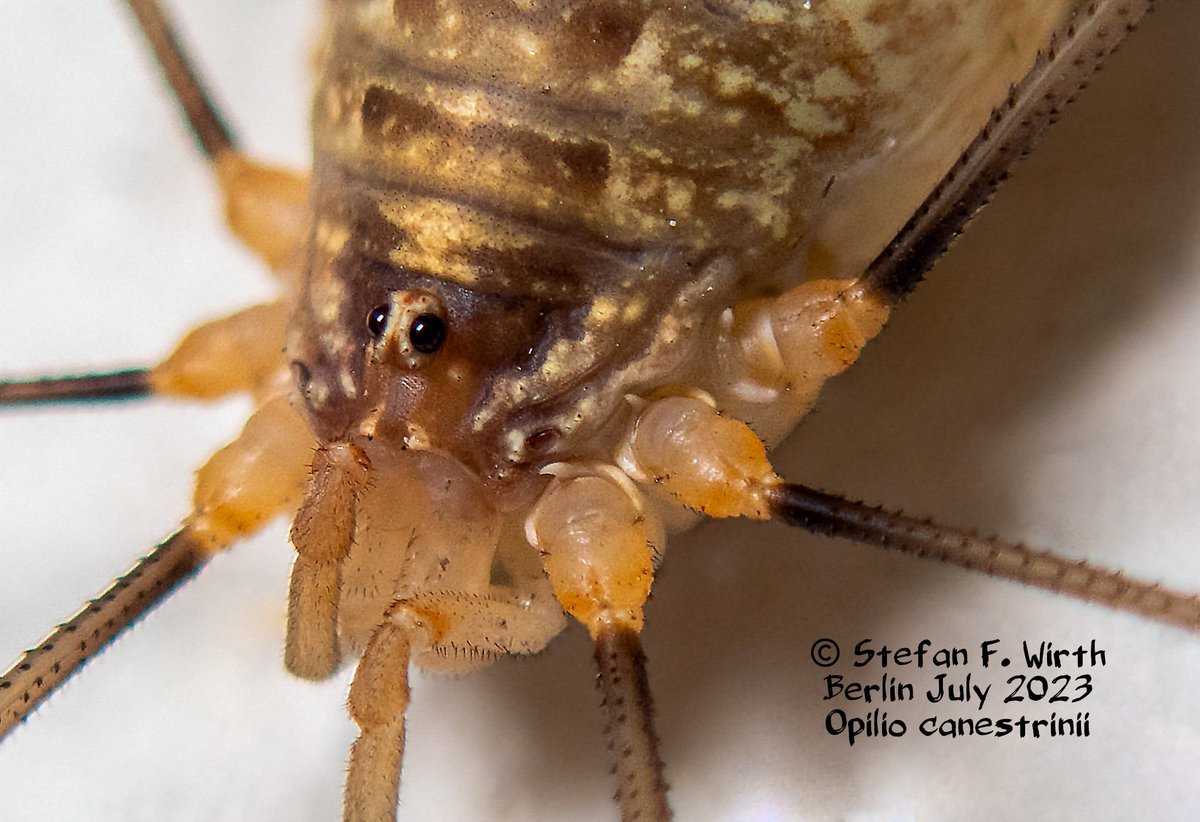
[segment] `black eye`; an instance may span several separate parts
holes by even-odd
[[[367,327],[371,334],[377,338],[381,337],[386,327],[390,312],[390,307],[387,304],[378,306],[370,311],[367,320]]]
[[[409,339],[414,349],[425,354],[431,354],[438,350],[444,342],[445,334],[445,325],[442,319],[434,314],[422,314],[413,321],[409,329]]]

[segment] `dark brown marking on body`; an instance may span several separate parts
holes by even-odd
[[[342,185],[363,187],[377,197],[392,196],[399,198],[435,199],[459,207],[467,212],[483,213],[497,219],[511,222],[517,230],[545,236],[551,243],[564,236],[571,237],[573,245],[585,246],[603,250],[605,254],[619,256],[644,253],[647,249],[644,244],[623,242],[623,237],[606,232],[597,231],[564,219],[559,215],[515,208],[506,203],[493,202],[460,190],[434,189],[413,183],[410,179],[395,179],[376,169],[337,163],[336,176]]]
[[[611,0],[602,2],[591,2],[574,12],[565,24],[562,52],[581,69],[593,71],[606,71],[614,69],[631,51],[643,28],[645,20],[642,15],[629,8],[622,8]]]
[[[510,289],[515,293],[527,293],[545,299],[585,300],[593,285],[596,275],[606,273],[612,265],[579,249],[553,244],[537,244],[520,250],[500,249],[491,247],[471,249],[466,256],[469,263],[481,270],[483,280],[490,282],[507,281],[521,286]]]
[[[358,206],[352,209],[351,240],[358,251],[369,258],[381,261],[388,260],[392,251],[397,250],[411,241],[407,232],[387,219],[380,213],[375,198],[361,197]]]
[[[366,89],[361,109],[362,127],[365,140],[377,143],[396,139],[397,135],[411,136],[424,132],[437,130],[436,126],[444,121],[443,114],[430,104],[417,101],[378,85],[372,85]]]
[[[404,229],[387,219],[380,211],[380,205],[387,195],[376,194],[362,187],[349,186],[335,190],[335,194],[320,197],[316,205],[316,212],[321,220],[343,227],[349,232],[348,246],[363,257],[379,262],[389,262],[391,252],[411,242],[411,237]]]
[[[504,143],[516,150],[539,178],[548,185],[556,185],[564,180],[579,187],[584,192],[590,194],[598,193],[603,187],[608,178],[610,166],[610,150],[606,144],[596,141],[574,142],[551,139],[534,131],[513,129],[504,134]]]
[[[874,63],[859,48],[854,34],[848,23],[842,19],[833,28],[834,40],[839,43],[838,57],[832,64],[845,72],[862,92],[856,96],[824,101],[832,116],[840,118],[842,127],[835,133],[813,140],[814,149],[819,152],[850,149],[861,135],[871,129],[872,117],[871,112],[888,103],[873,90],[878,87],[879,81]]]
[[[399,144],[410,138],[431,134],[474,148],[484,153],[494,148],[514,150],[530,168],[536,182],[556,188],[564,184],[578,186],[584,195],[593,196],[600,192],[608,178],[610,166],[610,148],[605,144],[596,140],[576,141],[552,139],[533,130],[486,122],[466,125],[430,103],[418,100],[380,85],[370,85],[365,90],[361,107],[362,130],[365,141],[379,145]]]
[[[400,26],[411,25],[415,27],[427,26],[436,22],[438,18],[437,5],[437,0],[394,0],[393,7],[393,15]]]

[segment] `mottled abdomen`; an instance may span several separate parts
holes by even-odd
[[[514,431],[571,433],[600,425],[622,394],[663,384],[707,354],[700,331],[733,300],[784,290],[806,276],[851,275],[877,253],[975,132],[1060,19],[1068,0],[999,0],[964,3],[929,0],[732,0],[667,4],[651,0],[360,0],[332,3],[315,105],[315,244],[299,312],[319,338],[326,407],[349,402],[363,393],[358,325],[382,290],[397,288],[397,278],[442,284],[460,326],[505,314],[513,340],[489,333],[478,395],[462,402],[462,434],[492,441],[491,458],[519,462],[529,455]]]
[[[1000,88],[1020,75],[1031,57],[1027,43],[1040,43],[1061,14],[1062,2],[936,2],[932,0],[729,2],[446,0],[366,0],[334,4],[333,32],[315,110],[318,158],[381,186],[443,198],[625,249],[661,244],[687,247],[699,255],[732,249],[769,255],[776,246],[791,248],[808,233],[829,181],[915,135],[936,140],[946,129],[972,135]],[[463,247],[448,277],[496,274]],[[407,263],[445,263],[436,246],[411,250]]]

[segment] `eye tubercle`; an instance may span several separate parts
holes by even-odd
[[[387,303],[379,305],[369,311],[366,318],[366,327],[371,336],[372,359],[377,362],[389,362],[410,369],[417,369],[425,365],[442,347],[448,334],[447,313],[441,300],[433,293],[417,290],[392,292]]]

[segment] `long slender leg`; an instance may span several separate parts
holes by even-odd
[[[1083,561],[1069,559],[1000,540],[986,538],[799,485],[789,484],[772,489],[770,496],[772,515],[788,524],[825,535],[838,537],[936,560],[1125,611],[1191,631],[1200,631],[1200,596],[1171,590]]]
[[[0,406],[24,404],[134,398],[154,395],[201,399],[214,399],[234,392],[247,391],[262,396],[276,389],[287,377],[287,365],[282,352],[288,307],[280,301],[244,309],[226,317],[203,324],[189,332],[169,356],[153,368],[74,377],[37,379],[30,381],[0,381]]]
[[[237,391],[264,393],[286,378],[287,368],[282,352],[287,310],[282,302],[251,307],[192,329],[164,361],[151,369],[134,369],[109,373],[22,381],[0,381],[0,406],[28,404],[128,399],[158,395],[203,399],[212,399]]]
[[[201,150],[213,165],[224,196],[227,220],[234,233],[265,260],[273,270],[280,271],[297,262],[307,228],[308,183],[302,175],[250,161],[239,151],[234,135],[206,89],[158,0],[126,0],[153,52]]]
[[[209,95],[182,46],[172,26],[156,0],[126,0],[161,67],[186,118],[199,147],[210,161],[214,161],[222,154],[236,149],[236,140],[231,130]]]
[[[122,632],[202,567],[211,555],[185,528],[168,538],[121,576],[102,594],[84,605],[76,614],[58,626],[38,644],[23,654],[0,678],[0,740],[4,737],[70,676],[103,649]]]
[[[149,396],[152,389],[149,368],[123,370],[101,374],[41,378],[27,381],[0,381],[0,406],[60,402],[70,402],[131,399]]]
[[[1015,161],[1027,153],[1108,56],[1151,8],[1154,0],[1107,0],[1107,2],[1081,2],[1069,21],[1055,35],[1048,50],[1040,54],[1034,68],[1010,93],[1007,99],[898,235],[870,266],[860,281],[883,300],[893,304],[908,294],[991,197]]]
[[[1017,85],[906,225],[857,281],[810,281],[775,299],[756,299],[733,307],[727,314],[722,343],[718,347],[721,378],[711,388],[722,407],[748,423],[770,443],[778,441],[814,403],[824,381],[854,362],[863,345],[882,328],[890,308],[906,296],[995,192],[1015,161],[1025,154],[1151,6],[1153,0],[1109,0],[1105,2],[1081,2],[1026,77]]]
[[[624,820],[671,819],[662,759],[658,750],[659,740],[653,724],[654,707],[639,633],[627,625],[613,624],[602,627],[597,634],[595,652],[605,723],[605,734],[617,777],[616,800]]]
[[[161,544],[104,592],[25,655],[0,678],[0,737],[7,733],[59,685],[177,585],[199,569],[213,552],[255,529],[298,501],[313,441],[301,419],[278,392],[279,377],[287,373],[280,356],[284,310],[283,306],[260,306],[198,329],[162,367],[72,377],[0,383],[0,404],[125,398],[168,392],[204,397],[244,388],[256,391],[263,402],[236,441],[217,453],[198,474],[193,510],[181,531]],[[301,178],[248,164],[233,149],[233,138],[203,91],[156,3],[151,0],[130,0],[208,157],[214,161],[226,196],[231,225],[273,264],[301,245],[305,184]]]
[[[799,486],[786,484],[771,470],[763,445],[743,423],[722,416],[700,399],[676,397],[652,402],[643,409],[623,451],[626,470],[650,483],[651,487],[680,503],[713,516],[771,517],[812,531],[923,556],[1104,605],[1191,630],[1200,630],[1200,598],[1125,576],[1117,572],[993,539],[985,539],[960,531]]]
[[[653,579],[652,527],[637,491],[614,470],[594,474],[585,469],[564,471],[551,483],[528,518],[526,528],[530,542],[541,550],[545,568],[563,609],[586,626],[595,644],[606,732],[617,781],[616,798],[624,822],[671,819],[667,788],[653,720],[653,706],[639,634],[644,622],[643,608]]]
[[[247,535],[299,501],[313,440],[301,420],[284,397],[268,401],[252,416],[237,439],[216,453],[198,474],[192,512],[182,529],[164,542],[16,662],[0,679],[0,737],[7,733],[71,675],[173,589],[203,566],[211,555],[238,538]]]
[[[157,0],[127,0],[157,59],[201,149],[212,164],[223,195],[227,221],[232,231],[274,270],[290,277],[297,272],[308,228],[308,186],[305,176],[253,162],[238,151],[234,136],[204,86]],[[184,339],[172,355],[155,369],[139,368],[104,373],[0,382],[0,405],[134,398],[159,393],[206,398],[237,390],[261,387],[275,367],[283,346],[282,331],[286,310],[281,306],[262,306],[198,328]]]

